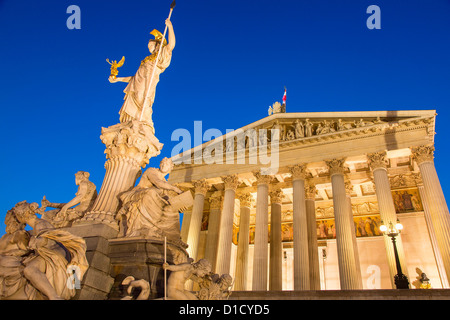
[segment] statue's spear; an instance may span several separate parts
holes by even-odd
[[[161,41],[156,60],[155,61],[155,65],[152,71],[152,75],[151,76],[149,85],[147,89],[139,120],[141,122],[146,103],[147,102],[150,89],[152,87],[152,83],[154,78],[155,71],[159,60],[163,45],[163,41],[165,38],[167,31],[168,28],[166,24],[166,26]],[[170,10],[168,18],[170,20],[173,10],[176,4],[176,0],[173,0],[173,1],[170,7]]]

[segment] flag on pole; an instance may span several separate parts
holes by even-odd
[[[285,89],[284,94],[282,99],[283,103],[281,104],[286,105],[286,86]]]

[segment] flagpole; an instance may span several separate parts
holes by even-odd
[[[150,82],[145,94],[144,101],[142,107],[141,113],[138,121],[142,121],[142,118],[146,103],[148,101],[148,97],[150,89],[152,86],[153,81],[156,68],[159,60],[160,54],[162,50],[163,44],[163,43],[168,28],[166,24],[162,39],[161,40],[160,45],[154,67],[153,66],[152,74],[150,80]],[[173,10],[175,6],[175,0],[173,0],[172,4],[171,5],[169,14],[168,19],[170,20]]]

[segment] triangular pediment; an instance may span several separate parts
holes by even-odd
[[[284,148],[318,143],[326,141],[343,139],[356,136],[383,134],[394,131],[409,130],[420,127],[425,129],[432,143],[434,139],[434,126],[436,114],[435,110],[404,110],[402,111],[374,111],[324,112],[286,113],[276,113],[216,138],[177,155],[172,158],[176,164],[183,164],[187,163],[198,164],[205,163],[204,158],[217,156],[217,151],[224,155],[231,152],[237,156],[243,149],[247,151],[265,144],[270,148],[272,129],[279,129],[279,145],[280,150]]]

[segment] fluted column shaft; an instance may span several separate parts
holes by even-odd
[[[416,173],[415,177],[424,212],[424,216],[427,226],[428,231],[430,236],[430,239],[435,257],[438,271],[440,276],[441,282],[443,288],[449,288],[449,283],[446,274],[445,269],[442,258],[436,238],[436,234],[432,222],[429,202],[428,200],[420,173]]]
[[[358,289],[362,289],[363,287],[361,269],[359,256],[359,252],[357,242],[355,225],[354,223],[352,206],[351,199],[351,193],[353,189],[353,187],[350,181],[346,181],[345,183],[346,189],[346,196],[348,208],[349,218],[351,222],[351,234],[354,250],[356,269],[356,275],[357,287]]]
[[[412,149],[414,159],[419,166],[420,171],[423,183],[429,206],[431,220],[436,237],[437,242],[445,270],[447,279],[450,279],[450,216],[449,211],[443,192],[434,164],[434,146],[421,146]]]
[[[237,253],[236,262],[236,270],[234,290],[239,291],[248,290],[246,285],[247,281],[248,258],[249,244],[250,212],[253,198],[252,198],[251,194],[247,193],[239,196],[240,204],[240,212],[239,233]]]
[[[373,176],[377,200],[379,206],[380,216],[385,225],[389,225],[389,223],[396,224],[397,218],[389,180],[386,167],[386,152],[377,152],[379,153],[367,154],[368,162],[373,172]],[[397,269],[394,250],[391,238],[385,234],[384,239],[390,273],[391,284],[393,288],[395,288],[394,277],[397,273]],[[401,235],[398,235],[396,239],[397,250],[401,268],[403,273],[408,276],[407,269]]]
[[[202,222],[204,205],[205,197],[207,191],[210,187],[205,179],[194,182],[195,194],[194,201],[191,218],[187,240],[188,247],[187,250],[189,253],[191,258],[197,261],[198,247]]]
[[[315,186],[308,185],[305,189],[305,202],[307,223],[308,235],[308,253],[309,267],[310,289],[313,290],[320,290],[320,269],[318,251],[317,228],[315,208],[315,200],[316,190]]]
[[[335,220],[336,230],[336,240],[338,255],[339,270],[341,290],[348,290],[359,289],[358,284],[356,279],[357,275],[353,241],[352,240],[351,225],[350,216],[348,212],[349,209],[346,197],[344,173],[344,159],[335,159],[330,161],[326,161],[327,165],[329,166],[332,186],[333,200]]]
[[[216,272],[219,274],[229,274],[230,272],[233,226],[233,220],[235,200],[235,193],[238,183],[238,179],[237,175],[230,175],[232,176],[223,177],[225,188],[224,200],[220,223],[220,230],[218,242],[216,266]]]
[[[282,190],[278,189],[270,193],[271,205],[270,241],[269,286],[269,290],[276,291],[282,290],[282,262],[283,254],[282,244],[281,221],[282,220],[281,213],[282,215],[281,209],[283,194]]]
[[[216,262],[217,256],[218,242],[220,226],[220,221],[222,206],[223,196],[219,195],[209,197],[210,209],[207,235],[205,253],[205,259],[211,262],[213,272],[216,272]]]
[[[266,175],[262,175],[258,172],[254,174],[257,178],[257,194],[256,211],[255,230],[254,253],[253,269],[252,290],[255,291],[267,291],[268,264],[268,196],[269,188],[268,184],[272,178]]]
[[[105,166],[106,171],[102,186],[91,210],[82,220],[96,221],[106,223],[114,223],[114,217],[119,205],[119,200],[118,195],[123,192],[131,189],[134,185],[140,171],[140,166],[138,162],[133,159],[123,156],[116,156],[106,161]]]
[[[305,197],[305,175],[306,165],[298,165],[290,168],[290,171],[292,175],[293,193],[293,233],[294,279],[294,290],[310,290],[310,285],[309,255],[308,228],[307,215]],[[313,230],[316,230],[315,225]]]

